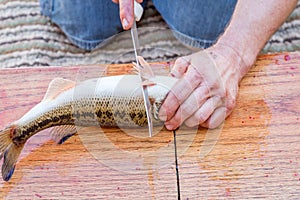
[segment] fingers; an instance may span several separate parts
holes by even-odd
[[[120,19],[124,30],[127,30],[131,28],[133,23],[134,17],[134,7],[133,0],[112,0],[115,1],[113,2],[118,1],[120,5],[119,4],[120,12]]]
[[[201,126],[212,129],[216,128],[223,123],[227,115],[226,112],[227,109],[224,107],[220,107],[216,109],[207,121],[201,124]]]
[[[119,4],[119,0],[113,0],[111,1],[117,4]],[[141,3],[144,1],[142,0],[136,0],[136,2]]]
[[[131,28],[133,24],[134,18],[134,0],[111,0],[115,3],[119,3],[120,13],[120,19],[124,30],[127,30]],[[136,2],[141,3],[144,1],[142,0],[136,0]]]
[[[205,123],[209,118],[218,108],[218,107],[222,105],[222,102],[220,98],[216,96],[210,98],[200,107],[198,109],[192,116],[185,121],[185,125],[189,127],[192,127],[201,124]]]
[[[203,86],[196,88],[194,92],[190,95],[184,103],[180,105],[180,106],[176,112],[176,114],[170,120],[165,123],[166,128],[170,130],[173,130],[177,128],[187,119],[201,107],[207,99],[209,94],[207,87],[201,87]]]
[[[175,130],[183,123],[188,126],[191,127],[199,125],[210,128],[215,128],[221,124],[234,108],[237,94],[238,83],[234,75],[235,71],[227,67],[228,63],[227,61],[217,63],[206,51],[200,51],[200,52],[184,57],[177,59],[171,72],[171,75],[180,79],[171,90],[167,96],[159,112],[159,118],[164,121],[167,129],[171,130]]]
[[[184,57],[181,57],[176,60],[172,69],[170,73],[170,75],[177,78],[181,78],[187,70],[187,69],[190,64],[190,57],[188,56]]]
[[[167,96],[159,112],[159,118],[164,121],[167,121],[171,119],[174,115],[179,107],[187,98],[198,86],[200,84],[201,80],[202,79],[200,75],[194,68],[190,67],[183,78],[179,80],[171,90]]]

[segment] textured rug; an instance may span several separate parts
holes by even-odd
[[[91,51],[85,51],[78,48],[71,43],[61,31],[58,27],[51,23],[48,18],[40,14],[39,2],[36,0],[0,0],[0,68],[10,68],[40,66],[55,66],[86,65],[104,63],[120,63],[131,62],[133,58],[132,44],[131,39],[130,32],[126,31],[112,38],[97,48]],[[150,2],[146,7],[143,19],[138,25],[142,54],[148,61],[164,61],[173,60],[179,56],[190,54],[192,50],[178,42],[161,17]],[[272,37],[263,49],[262,53],[287,51],[295,51],[300,49],[300,0],[297,7],[287,20],[281,27]]]

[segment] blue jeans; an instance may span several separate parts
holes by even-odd
[[[51,18],[52,22],[58,25],[71,41],[79,47],[87,50],[91,50],[108,38],[122,31],[122,27],[119,17],[119,6],[110,0],[40,0],[41,10],[43,14]],[[200,0],[152,0],[155,6],[171,29],[175,31],[175,35],[179,40],[188,45],[199,48],[206,48],[212,45],[224,31],[232,16],[237,0],[220,0],[216,1]],[[142,3],[145,4],[146,0]]]

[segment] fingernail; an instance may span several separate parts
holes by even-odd
[[[163,108],[161,108],[159,112],[159,119],[163,121],[166,121],[167,119],[167,114],[165,109]]]
[[[127,28],[129,24],[126,18],[123,18],[122,23],[124,29],[128,29]]]
[[[165,125],[165,127],[169,130],[173,130],[173,126],[171,125]]]
[[[165,123],[165,127],[169,130],[176,130],[177,126],[173,126],[175,125],[173,124],[168,121],[168,122]]]

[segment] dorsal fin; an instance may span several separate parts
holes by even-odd
[[[139,56],[138,55],[139,64],[141,65],[136,65],[138,64],[134,63],[135,67],[134,67],[137,71],[138,74],[140,72],[142,77],[146,80],[150,80],[151,78],[155,77],[154,72],[152,70],[151,66],[145,61],[143,57]]]
[[[66,79],[60,78],[56,78],[50,82],[48,89],[44,97],[43,101],[47,101],[52,100],[61,93],[75,86],[76,83],[73,81]]]

